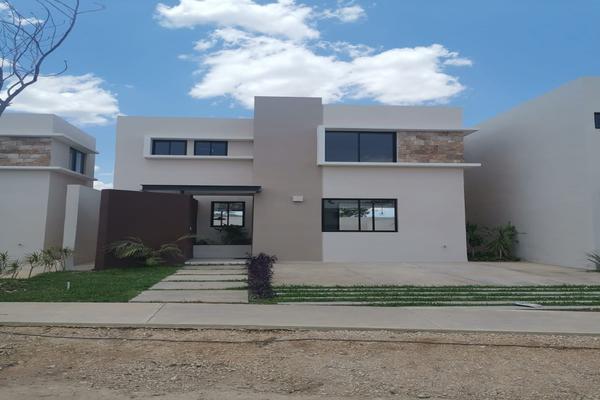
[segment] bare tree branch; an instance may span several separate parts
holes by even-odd
[[[56,49],[62,45],[73,29],[77,21],[79,15],[104,9],[100,4],[95,9],[80,10],[80,0],[35,0],[35,10],[28,12],[18,10],[12,0],[0,0],[0,116],[14,99],[24,90],[38,81],[45,61]],[[66,59],[62,70],[46,76],[57,76],[64,73],[68,66]]]

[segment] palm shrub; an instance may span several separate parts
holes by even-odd
[[[486,244],[487,249],[497,260],[513,260],[514,258],[513,253],[514,245],[518,243],[518,232],[515,226],[508,222],[507,224],[488,229],[488,240]]]
[[[248,271],[248,283],[249,297],[257,299],[266,299],[274,297],[274,292],[272,287],[273,265],[277,261],[277,257],[268,255],[264,253],[261,253],[256,256],[251,257],[247,260],[246,264]]]
[[[7,266],[7,270],[11,277],[11,279],[15,279],[21,267],[20,261],[17,259],[9,262]]]
[[[0,252],[0,276],[7,270],[9,263],[9,259],[8,252],[6,251],[2,252]]]
[[[469,257],[471,260],[475,259],[477,252],[484,243],[484,238],[480,232],[480,230],[477,224],[472,224],[467,221],[466,225],[467,249]]]
[[[593,252],[587,254],[588,260],[589,261],[594,265],[596,271],[599,272],[600,272],[600,252]]]
[[[29,269],[28,278],[30,278],[32,274],[33,269],[37,266],[43,265],[42,264],[42,258],[41,253],[36,251],[36,252],[31,253],[26,256],[25,260],[29,265]]]
[[[153,266],[164,265],[168,260],[179,259],[183,258],[183,253],[176,243],[189,237],[184,237],[177,239],[176,242],[170,243],[163,244],[157,248],[153,248],[147,245],[138,237],[128,237],[123,240],[111,243],[105,250],[120,259],[130,259],[148,266]]]

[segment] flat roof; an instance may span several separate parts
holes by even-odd
[[[262,186],[234,185],[171,185],[143,184],[142,189],[143,191],[166,192],[177,192],[185,194],[210,195],[250,195],[261,192]]]

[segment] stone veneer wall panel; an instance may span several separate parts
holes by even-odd
[[[51,138],[15,137],[9,137],[0,137],[0,166],[50,166],[51,142]]]
[[[464,145],[462,132],[397,132],[397,138],[398,162],[437,163],[460,163],[464,162]]]

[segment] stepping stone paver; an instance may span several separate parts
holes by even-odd
[[[174,274],[169,276],[162,280],[163,282],[182,281],[233,281],[246,280],[248,275],[237,274],[221,275],[182,275]]]
[[[245,271],[247,270],[245,266],[186,266],[180,269],[181,270],[190,270],[211,271]]]
[[[248,292],[245,290],[145,290],[129,302],[148,303],[167,303],[171,302],[186,303],[248,303]]]
[[[246,286],[246,282],[190,282],[172,281],[168,282],[162,281],[156,284],[149,289],[152,290],[198,290],[221,289],[240,288]]]
[[[175,275],[241,275],[243,271],[237,270],[180,270],[175,273]]]

